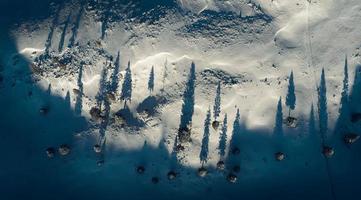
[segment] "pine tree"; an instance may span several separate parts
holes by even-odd
[[[122,86],[121,97],[122,100],[125,101],[125,106],[127,101],[131,101],[132,89],[132,77],[130,65],[130,60],[128,63],[128,67],[127,67],[125,76],[124,81]]]
[[[152,66],[151,71],[149,77],[148,86],[148,90],[151,92],[153,92],[154,88],[154,78],[155,80],[154,73],[154,66]]]
[[[289,80],[288,91],[286,98],[286,106],[289,106],[289,117],[292,109],[293,110],[295,109],[296,101],[295,90],[294,79],[293,72],[292,70],[290,76]]]
[[[217,118],[218,118],[221,111],[221,107],[220,109],[221,105],[221,82],[219,82],[217,87],[215,100],[214,109],[214,119],[217,120]]]

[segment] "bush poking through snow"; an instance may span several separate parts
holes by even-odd
[[[183,127],[178,130],[179,139],[181,143],[189,142],[190,141],[191,129],[187,127]]]
[[[46,149],[46,153],[49,158],[53,158],[55,155],[55,149],[52,147],[50,147]]]
[[[198,176],[203,177],[204,177],[208,174],[208,170],[204,167],[202,167],[198,169]]]
[[[95,144],[93,148],[96,153],[100,153],[101,151],[101,146],[98,144],[96,144],[96,146]]]
[[[231,183],[235,183],[237,180],[237,176],[236,175],[231,173],[232,174],[230,174],[227,176],[227,180]]]
[[[285,119],[285,123],[288,127],[292,128],[295,128],[297,125],[297,118],[289,116]]]
[[[63,144],[59,147],[58,151],[60,155],[65,156],[69,154],[70,152],[70,147],[68,145],[64,144]]]
[[[107,98],[109,102],[115,102],[116,101],[116,97],[114,93],[107,93]]]
[[[323,153],[326,158],[331,158],[334,154],[335,153],[333,148],[328,146],[324,146],[323,149],[322,153]]]
[[[100,121],[102,118],[101,114],[101,110],[100,109],[96,107],[92,107],[89,112],[91,116],[91,118],[95,121]]]
[[[155,184],[159,183],[159,178],[157,177],[152,177],[151,181],[152,181],[153,184]]]
[[[275,152],[275,158],[277,161],[281,161],[285,159],[285,154],[281,152],[277,152],[276,154]]]
[[[73,93],[77,96],[82,95],[82,92],[78,89],[74,88],[73,91]]]
[[[168,172],[167,176],[169,180],[174,180],[175,179],[177,175],[174,171],[169,171],[171,172]]]
[[[176,147],[176,152],[180,152],[185,150],[184,146],[180,144],[179,143]]]
[[[217,164],[217,169],[220,170],[224,170],[225,169],[225,165],[224,161],[219,161]]]
[[[142,166],[138,166],[136,170],[138,174],[144,174],[145,170],[146,169]]]
[[[348,133],[350,134],[346,134],[344,137],[344,142],[347,144],[352,144],[356,142],[360,137],[359,135],[352,133]]]
[[[212,122],[212,126],[214,130],[217,130],[220,124],[218,120],[217,122],[216,120]]]

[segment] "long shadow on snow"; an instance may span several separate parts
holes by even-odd
[[[65,41],[65,37],[67,33],[67,31],[70,21],[71,17],[71,13],[70,12],[65,22],[64,21],[64,25],[60,39],[58,48],[58,52],[61,53],[63,50],[64,45]]]
[[[0,146],[2,152],[7,152],[2,155],[1,176],[3,181],[2,182],[0,191],[4,199],[22,199],[32,197],[46,199],[52,198],[56,194],[60,194],[56,188],[62,187],[66,187],[66,177],[63,172],[70,170],[70,166],[64,164],[75,161],[75,152],[71,152],[69,156],[65,158],[59,158],[57,154],[53,160],[49,160],[46,156],[45,151],[46,147],[58,147],[62,144],[68,144],[71,148],[76,143],[75,134],[84,130],[87,128],[87,122],[84,118],[76,116],[70,106],[70,94],[68,93],[65,98],[51,94],[51,89],[45,91],[37,85],[32,76],[32,73],[29,68],[30,64],[18,51],[14,40],[6,29],[1,35],[1,47],[2,51],[1,55],[4,67],[4,81],[3,86],[0,90],[1,95],[0,102],[3,106],[0,118],[1,135]],[[11,27],[11,22],[4,24],[5,27]],[[46,112],[41,113],[41,109]]]
[[[195,176],[193,168],[181,167],[179,179],[174,182],[168,181],[165,174],[168,170],[168,165],[163,165],[157,156],[162,155],[164,161],[168,163],[169,155],[162,142],[156,147],[150,147],[140,151],[136,150],[121,152],[113,151],[123,157],[119,161],[110,159],[100,172],[94,173],[98,166],[91,166],[89,171],[83,172],[80,180],[73,177],[74,171],[65,166],[64,163],[73,163],[74,158],[58,159],[49,162],[44,156],[44,149],[49,145],[58,145],[63,142],[68,143],[73,143],[72,133],[80,131],[86,123],[84,119],[75,117],[69,106],[69,97],[63,98],[51,95],[39,88],[27,82],[30,78],[31,73],[27,70],[28,62],[19,55],[18,71],[14,68],[6,67],[4,74],[14,72],[18,78],[13,88],[13,82],[10,76],[5,76],[4,87],[0,89],[1,95],[0,104],[5,105],[1,116],[0,125],[4,131],[1,135],[1,152],[11,152],[2,156],[3,163],[1,172],[2,182],[1,193],[5,199],[23,199],[28,197],[41,199],[65,199],[62,197],[98,199],[113,199],[122,195],[118,186],[129,191],[133,199],[142,199],[159,193],[159,199],[169,199],[170,195],[181,197],[196,197],[190,195],[204,195],[203,191],[215,198],[224,199],[244,197],[256,199],[263,198],[330,199],[327,180],[324,170],[318,162],[322,161],[319,145],[316,150],[291,138],[284,141],[292,144],[285,152],[291,156],[282,163],[274,161],[273,154],[276,150],[272,144],[272,136],[268,136],[269,130],[251,130],[241,129],[245,135],[240,144],[242,150],[240,154],[244,153],[248,154],[241,163],[242,169],[238,183],[233,185],[227,184],[222,173],[211,171],[209,178],[215,178],[212,182],[199,180]],[[114,174],[115,170],[120,173],[135,175],[135,170],[124,164],[135,160],[134,155],[138,154],[143,155],[145,150],[147,155],[156,156],[151,160],[158,160],[159,162],[151,163],[147,173],[134,179],[123,178]],[[342,194],[345,199],[355,199],[360,195],[358,191],[360,172],[352,170],[351,175],[340,177],[336,194]],[[359,104],[359,75],[355,76],[355,82],[350,99],[351,104],[355,110],[360,109]],[[176,183],[178,188],[187,184],[198,186],[196,190],[183,190],[190,193],[183,194],[175,193],[171,189]],[[335,163],[341,160],[344,166],[359,168],[360,162],[356,162],[353,158],[349,159],[337,157],[336,151]],[[14,42],[7,34],[1,48],[7,47],[11,53],[17,53]],[[48,116],[39,116],[39,109],[46,103],[50,103]],[[160,176],[160,185],[150,185],[150,178],[155,175]],[[2,55],[4,61],[12,60],[12,55]],[[75,166],[80,168],[90,163],[86,162]],[[304,160],[315,160],[307,165]],[[106,183],[112,187],[99,186]],[[33,95],[28,96],[30,89]],[[4,66],[8,66],[10,62],[6,62]],[[260,175],[255,179],[254,174]],[[34,187],[27,187],[30,183]]]
[[[78,31],[80,24],[81,18],[84,12],[84,5],[81,5],[81,8],[80,8],[78,13],[76,17],[76,20],[72,28],[72,34],[69,40],[69,42],[68,47],[70,48],[74,46],[78,35]]]
[[[180,123],[178,131],[178,136],[179,142],[183,142],[191,140],[190,139],[190,131],[192,124],[192,118],[194,111],[194,107],[195,101],[194,97],[195,87],[196,76],[195,71],[195,64],[192,62],[191,66],[190,71],[186,85],[186,88],[183,95],[183,102],[182,106]]]

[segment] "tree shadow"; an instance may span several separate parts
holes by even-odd
[[[233,123],[233,127],[231,139],[230,140],[228,158],[228,164],[229,166],[238,165],[240,164],[240,159],[241,147],[240,147],[242,139],[241,136],[242,129],[241,127],[240,116],[240,112],[238,108],[237,111],[235,119]]]
[[[320,84],[318,88],[318,105],[319,125],[320,137],[321,135],[323,145],[325,145],[326,140],[328,132],[328,121],[327,102],[327,92],[325,74],[324,69],[322,69],[321,76]]]
[[[124,107],[126,107],[126,105],[127,101],[131,102],[132,94],[132,74],[130,64],[130,60],[128,63],[128,68],[127,66],[126,72],[122,86],[121,95],[121,97],[120,97],[124,102]]]
[[[281,150],[283,142],[284,137],[283,124],[283,119],[282,102],[282,98],[280,97],[277,104],[277,107],[275,119],[275,124],[273,132],[273,136],[275,141],[276,148],[280,150]]]
[[[344,75],[343,86],[340,103],[339,113],[333,133],[330,137],[330,141],[337,147],[346,152],[350,152],[350,150],[361,149],[361,145],[358,142],[354,144],[349,144],[345,142],[345,137],[350,134],[355,134],[359,135],[360,122],[361,118],[361,111],[360,107],[361,97],[361,65],[357,65],[355,69],[355,73],[353,82],[351,90],[349,90],[348,68],[347,57],[345,60]],[[353,155],[357,157],[357,154]]]
[[[359,102],[361,102],[361,65],[357,65],[355,69],[355,73],[354,78],[352,89],[349,98],[349,102],[350,110],[352,110],[354,114],[355,113],[361,113],[361,108]],[[352,120],[355,122],[357,122],[357,120]]]
[[[80,26],[80,24],[81,18],[84,12],[84,7],[82,4],[76,17],[76,20],[72,28],[72,34],[69,40],[68,47],[70,48],[74,46],[78,35],[78,30]]]
[[[217,120],[218,116],[219,117],[221,110],[221,81],[219,81],[217,87],[215,100],[214,105],[214,120]]]
[[[100,132],[100,141],[101,141],[105,138],[105,134],[109,123],[109,118],[111,109],[109,100],[107,99],[109,98],[105,98],[103,99],[104,111],[104,116],[101,122],[100,127],[99,134]]]
[[[70,93],[68,90],[65,97],[66,107],[69,109],[71,109],[71,102]]]
[[[79,67],[79,70],[77,82],[78,89],[73,91],[75,93],[76,97],[75,108],[75,112],[77,115],[81,115],[82,111],[83,104],[82,100],[84,91],[82,79],[83,73],[83,63],[81,63]]]
[[[317,130],[316,125],[316,121],[314,109],[313,103],[311,106],[309,118],[308,125],[308,136],[311,141],[316,142],[313,144],[318,144],[316,145],[320,146],[319,136]],[[319,149],[321,148],[317,148]]]
[[[195,86],[196,77],[195,70],[195,66],[194,62],[192,62],[188,79],[186,86],[186,88],[183,95],[183,102],[182,106],[180,123],[178,131],[178,134],[179,142],[183,143],[184,142],[190,141],[192,118],[194,111],[194,106],[195,102],[194,98]]]
[[[159,95],[151,96],[153,95],[146,97],[142,102],[141,101],[138,105],[136,109],[137,113],[138,113],[146,117],[153,117],[160,114],[159,109],[160,109],[162,105],[164,105],[168,103],[168,101],[165,96]]]
[[[126,106],[114,114],[118,117],[121,118],[122,118],[128,127],[139,129],[139,128],[144,127],[145,123],[140,119],[134,116],[132,112],[129,108],[130,107]]]
[[[176,199],[185,199],[174,193],[181,190],[168,190],[169,182],[165,181],[169,166],[165,164],[172,160],[173,154],[169,157],[162,141],[158,147],[150,147],[145,150],[129,150],[121,152],[119,157],[115,156],[114,163],[109,162],[109,167],[100,170],[88,165],[87,159],[79,159],[71,154],[69,158],[57,158],[51,161],[45,158],[44,149],[50,146],[58,146],[62,143],[75,144],[73,134],[83,130],[87,123],[84,118],[76,116],[69,108],[68,95],[64,99],[40,88],[35,84],[25,80],[31,80],[27,59],[20,57],[24,62],[22,77],[18,77],[13,86],[8,73],[4,77],[4,86],[1,90],[0,105],[4,105],[0,117],[0,126],[2,130],[0,144],[1,152],[12,152],[2,154],[1,176],[2,180],[3,199],[26,199],[30,194],[32,198],[47,199],[58,198],[81,199],[85,197],[92,199],[111,199],[116,196],[129,195],[118,188],[134,191],[141,194],[135,198],[164,195],[164,199],[174,194]],[[330,199],[325,181],[320,165],[308,168],[282,166],[282,168],[276,168],[267,161],[267,156],[271,150],[271,138],[267,136],[268,130],[246,130],[248,136],[246,141],[242,140],[242,154],[247,153],[252,159],[247,160],[246,167],[235,185],[225,184],[225,178],[222,174],[212,173],[213,182],[197,182],[197,189],[194,198],[204,194],[204,185],[212,186],[214,190],[205,190],[211,197],[224,199],[239,198],[241,193],[244,198],[265,199],[269,198],[318,199]],[[334,159],[335,163],[348,167],[352,166],[353,170],[343,174],[337,170],[337,183],[343,199],[357,199],[359,195],[358,189],[360,185],[360,161],[355,159],[349,160],[340,159],[344,154],[336,153],[342,155]],[[153,156],[146,161],[155,160],[155,165],[147,173],[143,180],[134,180],[127,175],[135,173],[133,168],[129,169],[129,164],[138,161],[134,156],[138,154]],[[350,107],[356,111],[360,111],[360,84],[360,69],[358,69],[350,99]],[[180,186],[189,182],[193,186],[194,168],[186,166],[182,166]],[[301,145],[293,147],[294,151],[299,150],[304,157],[319,159],[320,153],[316,155],[308,151],[308,145]],[[155,174],[160,177],[160,188],[150,186],[150,176]],[[10,54],[18,52],[13,41],[0,44],[3,47],[11,48]],[[40,116],[39,109],[48,102],[50,106],[48,114],[44,116]],[[121,171],[122,175],[114,177],[114,169]],[[6,64],[6,74],[13,67]],[[180,167],[177,160],[171,168]],[[28,96],[28,90],[32,90],[32,96]],[[164,155],[163,159],[157,159],[158,155]],[[296,163],[298,158],[293,159]],[[289,156],[294,156],[293,152]]]
[[[114,68],[112,73],[111,78],[110,91],[115,94],[116,94],[119,86],[119,80],[120,64],[120,53],[119,50],[114,64]]]
[[[227,118],[227,114],[225,114],[223,121],[221,132],[219,137],[218,154],[219,156],[221,161],[223,161],[226,155],[227,139],[227,124],[228,126]]]
[[[65,22],[64,21],[64,26],[62,32],[59,43],[58,51],[60,54],[63,50],[65,39],[67,31],[70,21],[71,17],[71,13],[69,13],[69,14]]]
[[[296,101],[295,89],[294,80],[293,72],[292,70],[289,79],[288,91],[287,93],[285,105],[289,107],[289,113],[288,115],[290,118],[291,114],[291,110],[293,110],[295,109]]]
[[[207,112],[206,118],[204,122],[204,131],[201,146],[201,150],[199,155],[200,161],[202,165],[202,166],[207,163],[208,159],[209,145],[210,125],[211,121],[211,111],[210,108]]]
[[[37,196],[45,196],[53,192],[58,194],[55,188],[60,185],[63,179],[61,174],[64,170],[64,163],[76,160],[76,158],[72,152],[65,158],[56,156],[54,160],[49,160],[46,156],[45,150],[49,147],[54,147],[56,150],[61,144],[66,144],[73,148],[77,142],[76,135],[88,128],[88,123],[86,119],[82,117],[76,116],[70,106],[70,95],[68,92],[64,97],[53,94],[50,88],[47,90],[42,88],[30,69],[30,64],[27,58],[20,54],[15,41],[12,37],[9,29],[0,33],[0,45],[3,50],[1,54],[1,59],[4,63],[0,64],[5,66],[4,75],[4,82],[3,86],[0,90],[1,96],[0,101],[1,105],[7,105],[2,108],[3,115],[0,115],[1,139],[0,141],[1,151],[6,152],[2,157],[1,175],[3,182],[1,187],[4,192],[2,198],[7,199],[22,199],[31,194],[43,194]],[[18,63],[10,62],[16,57]],[[38,187],[29,187],[29,184],[40,186]],[[43,193],[45,189],[49,193]],[[19,74],[15,69],[19,69]],[[38,175],[43,173],[43,177]],[[55,170],[60,173],[54,173]]]
[[[45,51],[44,55],[47,56],[49,54],[52,44],[52,43],[54,32],[57,26],[58,26],[60,13],[62,9],[63,5],[64,4],[59,4],[58,3],[56,12],[53,18],[53,20],[50,29],[47,39],[45,43]]]
[[[102,109],[102,105],[106,97],[108,85],[107,78],[108,74],[108,70],[107,67],[103,67],[101,74],[101,77],[99,81],[99,88],[98,92],[96,96],[96,102],[97,106],[101,111]]]
[[[148,89],[151,94],[154,90],[154,83],[155,79],[154,81],[155,77],[154,70],[154,66],[152,66],[151,71],[149,76],[148,85]]]
[[[107,19],[109,18],[110,13],[108,12],[108,8],[104,13],[104,17],[102,17],[101,22],[101,39],[104,40],[106,35],[106,31],[108,28],[108,23]]]
[[[339,114],[333,133],[333,137],[336,137],[336,140],[341,139],[342,139],[342,137],[345,133],[349,132],[352,127],[350,115],[351,115],[350,111],[349,90],[349,84],[348,65],[347,56],[345,57],[344,72],[343,86],[342,89],[340,103]],[[357,76],[355,76],[355,81],[353,85],[353,87],[357,87],[358,82],[357,84],[356,80]],[[358,74],[356,70],[355,75]]]
[[[137,112],[140,113],[144,112],[145,113],[149,115],[153,115],[157,113],[157,109],[159,105],[159,99],[155,96],[149,96],[141,102],[137,107]]]

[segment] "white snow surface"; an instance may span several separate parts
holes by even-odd
[[[231,0],[220,1],[214,0],[177,0],[182,11],[175,9],[165,10],[158,20],[138,20],[134,17],[106,22],[100,20],[99,16],[92,8],[86,8],[80,18],[75,46],[68,47],[80,5],[76,2],[66,3],[60,11],[58,22],[54,27],[53,20],[55,14],[49,18],[35,21],[26,21],[15,26],[12,32],[19,55],[24,56],[29,64],[22,66],[16,64],[7,69],[7,73],[14,73],[32,65],[45,69],[45,72],[37,76],[38,81],[34,83],[45,91],[51,83],[51,94],[64,98],[69,90],[72,109],[75,109],[77,96],[72,89],[78,89],[78,75],[81,60],[85,62],[82,79],[83,88],[81,116],[85,116],[90,125],[86,131],[72,133],[76,141],[73,147],[75,152],[81,151],[85,144],[94,144],[104,141],[99,139],[99,127],[97,122],[92,121],[89,112],[96,104],[96,98],[103,68],[107,68],[109,78],[113,70],[118,51],[120,55],[120,77],[115,101],[111,103],[110,117],[121,109],[125,103],[119,99],[127,65],[129,60],[132,73],[132,101],[127,103],[134,117],[145,123],[143,127],[123,128],[110,122],[105,133],[105,165],[117,162],[117,157],[111,153],[142,150],[145,140],[150,147],[157,148],[165,141],[167,153],[171,154],[179,125],[184,92],[191,64],[195,62],[196,70],[195,103],[192,124],[191,142],[187,143],[179,161],[183,167],[197,168],[201,166],[199,159],[206,115],[210,107],[212,111],[218,82],[222,82],[220,122],[227,113],[228,121],[228,146],[237,110],[239,108],[241,125],[245,129],[272,136],[275,124],[278,100],[282,98],[284,118],[288,113],[288,109],[285,105],[289,76],[293,70],[297,99],[296,108],[291,114],[299,119],[297,128],[284,127],[285,134],[295,138],[295,145],[307,136],[309,116],[312,104],[317,114],[317,88],[320,83],[321,69],[325,70],[327,85],[327,95],[329,135],[333,130],[339,114],[345,56],[348,58],[350,85],[356,66],[360,64],[361,26],[361,4],[359,0],[339,0],[335,1],[311,0],[266,0],[247,1]],[[211,127],[209,145],[209,160],[206,165],[214,168],[220,159],[217,153],[220,129],[215,130]],[[166,99],[165,103],[160,103],[156,113],[151,115],[137,112],[137,107],[149,96]],[[36,60],[46,51],[46,41],[52,25],[54,30],[50,48],[50,62],[40,62]],[[53,58],[64,58],[67,54],[74,57],[66,64],[64,73],[59,67],[52,68]],[[155,72],[155,89],[151,94],[147,88],[150,71],[153,65]],[[59,52],[59,46],[68,15],[71,21],[65,31],[63,49]],[[256,178],[261,175],[251,169],[247,177]],[[107,23],[105,37],[101,39],[103,23]],[[229,84],[230,76],[238,82]],[[271,17],[269,21],[257,16]],[[246,21],[247,17],[256,17],[252,20]],[[131,163],[138,162],[129,157]],[[211,70],[214,74],[207,74]],[[257,9],[258,4],[262,9]]]

